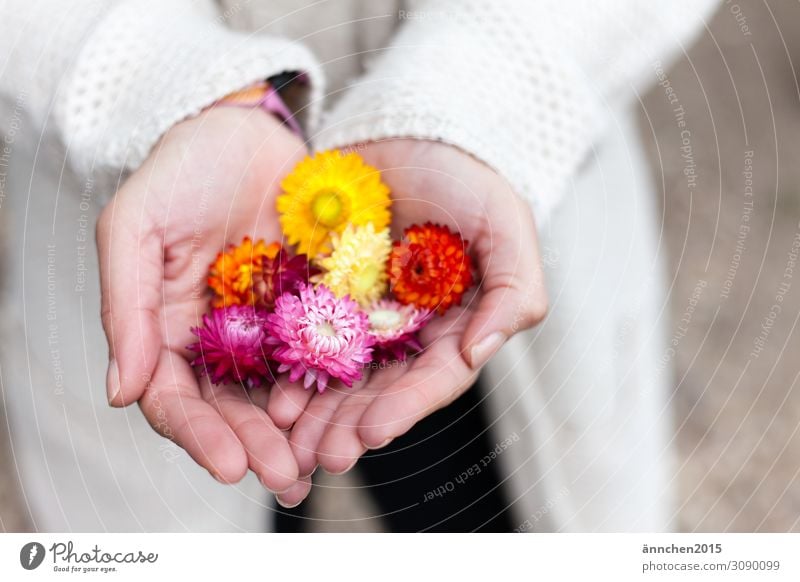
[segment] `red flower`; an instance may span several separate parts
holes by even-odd
[[[442,225],[426,223],[422,226],[413,225],[405,230],[403,240],[394,242],[388,265],[391,289],[396,299],[403,304],[412,304],[419,308],[434,310],[441,315],[454,305],[459,305],[463,295],[473,282],[471,262],[467,250],[468,242]]]

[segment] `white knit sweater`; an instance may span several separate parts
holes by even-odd
[[[315,146],[324,148],[389,137],[408,136],[440,140],[459,146],[493,167],[533,204],[538,219],[544,219],[561,196],[604,127],[613,121],[608,114],[607,101],[633,97],[635,84],[654,79],[653,63],[680,52],[688,35],[699,29],[714,1],[679,0],[668,5],[632,0],[597,1],[451,0],[375,0],[368,5],[357,0],[330,0],[321,4],[303,0],[217,4],[208,0],[8,0],[0,4],[0,54],[7,55],[0,74],[0,90],[6,102],[1,115],[7,124],[12,105],[25,107],[38,128],[57,129],[78,171],[135,169],[167,128],[196,113],[216,99],[251,82],[287,70],[307,72],[311,84],[303,102],[290,105],[305,112],[308,133]],[[324,94],[323,77],[326,69],[344,77],[334,66],[342,53],[366,65],[366,73],[353,80],[337,77],[334,84],[345,89],[321,125],[317,122]],[[276,29],[288,31],[302,43],[262,32]],[[387,40],[368,31],[379,28],[396,32]],[[331,28],[339,34],[319,42],[320,34]],[[251,30],[233,30],[230,24],[239,22]],[[304,44],[315,47],[316,57]]]

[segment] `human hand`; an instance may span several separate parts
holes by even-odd
[[[366,145],[360,152],[366,162],[378,168],[392,191],[393,238],[401,238],[404,227],[429,221],[446,224],[468,241],[476,266],[479,283],[474,293],[464,297],[461,307],[453,308],[443,317],[436,317],[421,333],[422,344],[427,346],[423,353],[403,364],[372,371],[365,381],[351,389],[334,386],[321,394],[298,385],[278,385],[271,390],[267,410],[278,427],[291,430],[290,440],[302,476],[309,476],[319,464],[330,473],[346,473],[366,450],[383,447],[394,438],[405,433],[418,421],[452,402],[473,384],[482,365],[515,333],[533,326],[545,316],[547,301],[543,283],[534,221],[528,204],[513,193],[505,181],[491,169],[455,147],[429,141],[400,139]],[[284,505],[295,506],[307,495],[307,489],[297,487],[277,497]]]
[[[298,480],[298,467],[286,436],[266,414],[267,389],[243,390],[241,386],[212,386],[205,378],[199,381],[189,364],[192,355],[185,348],[197,339],[189,329],[198,325],[210,302],[205,292],[207,267],[226,243],[239,242],[246,235],[281,240],[275,205],[280,180],[306,153],[303,143],[272,116],[260,110],[218,107],[177,125],[167,133],[142,166],[134,172],[103,211],[97,225],[102,294],[102,320],[111,351],[107,382],[110,405],[125,406],[137,401],[153,428],[185,449],[193,459],[223,483],[237,482],[251,469],[271,491],[310,487],[309,481]]]

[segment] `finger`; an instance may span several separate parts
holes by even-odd
[[[367,408],[358,422],[358,436],[364,446],[370,448],[380,448],[407,431],[421,419],[448,405],[472,385],[477,377],[477,372],[468,365],[461,356],[459,345],[463,329],[462,318],[452,311],[446,318],[431,323],[425,331],[429,334],[437,332],[440,326],[449,326],[446,331],[415,360],[409,370],[390,386],[382,391]],[[423,344],[427,337],[423,334]]]
[[[318,445],[329,423],[339,406],[350,394],[349,389],[344,388],[337,384],[332,384],[323,394],[315,393],[301,415],[292,428],[290,436],[290,445],[297,461],[300,475],[305,476],[312,475],[318,464]]]
[[[202,382],[203,396],[221,415],[230,426],[242,444],[247,455],[249,467],[258,477],[264,487],[274,492],[282,492],[292,486],[298,477],[298,468],[285,434],[277,428],[265,411],[252,403],[242,386],[236,385],[211,386],[205,378]]]
[[[188,363],[179,355],[162,350],[150,384],[139,401],[144,416],[155,430],[181,447],[200,465],[207,469],[218,481],[226,483],[238,482],[247,472],[247,458],[243,447],[233,432],[217,411],[202,398],[196,378]]]
[[[340,474],[350,470],[367,449],[359,434],[361,419],[364,413],[379,396],[409,370],[409,362],[404,362],[395,366],[373,371],[363,388],[347,396],[338,407],[327,426],[317,446],[318,463],[329,473]]]
[[[526,203],[512,195],[509,205],[503,205],[503,216],[492,220],[492,224],[502,224],[502,229],[491,230],[475,240],[473,249],[476,255],[481,278],[477,304],[461,343],[467,361],[475,371],[481,368],[509,337],[538,323],[545,316],[547,305],[547,295],[545,290],[534,221],[530,210]]]
[[[154,232],[139,227],[142,223],[141,213],[127,203],[127,199],[119,194],[103,211],[97,225],[97,240],[101,281],[102,324],[109,344],[110,358],[107,376],[108,400],[112,406],[124,406],[139,399],[152,376],[161,348],[161,339],[158,315],[162,288],[163,266],[160,237]]]
[[[298,506],[310,494],[312,487],[312,481],[310,477],[301,477],[287,490],[277,495],[276,496],[276,501],[283,507],[288,509]]]
[[[252,404],[262,409],[266,410],[268,405],[270,387],[266,386],[267,385],[250,388],[247,392],[247,396]]]
[[[314,393],[314,388],[305,389],[301,382],[289,382],[286,376],[282,376],[270,390],[267,411],[269,415],[278,428],[285,430],[290,429],[300,416]]]
[[[317,447],[317,461],[328,473],[336,475],[349,471],[367,450],[358,435],[358,428],[360,419],[370,403],[379,393],[377,385],[368,386],[343,400],[328,423]]]

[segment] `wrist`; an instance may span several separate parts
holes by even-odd
[[[160,145],[175,145],[181,148],[188,144],[196,144],[202,142],[212,149],[235,143],[270,143],[281,149],[302,147],[302,140],[274,115],[259,109],[250,109],[235,107],[209,107],[196,116],[183,121],[172,127],[160,140]]]
[[[302,137],[302,130],[294,115],[284,101],[275,85],[269,81],[262,81],[253,84],[243,89],[230,94],[217,101],[211,108],[225,107],[254,108],[261,109],[278,119],[299,137]],[[283,87],[288,83],[282,77],[279,81]]]

